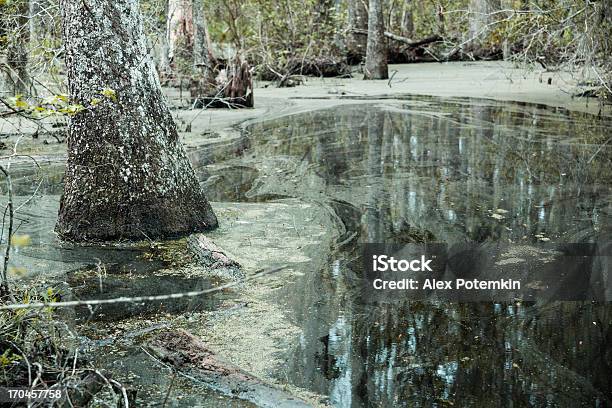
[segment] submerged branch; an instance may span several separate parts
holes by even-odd
[[[164,295],[129,297],[123,297],[108,299],[87,300],[77,301],[53,302],[45,302],[18,304],[10,304],[0,306],[0,310],[40,309],[50,307],[50,308],[88,306],[119,303],[130,303],[165,300],[175,299],[179,299],[187,297],[194,297],[216,292],[237,286],[245,282],[251,281],[270,274],[275,273],[287,268],[287,265],[277,267],[266,270],[261,270],[253,275],[242,280],[229,283],[205,290],[175,293]]]

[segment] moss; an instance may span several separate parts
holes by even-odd
[[[183,238],[181,239],[157,242],[156,242],[149,245],[141,257],[148,260],[157,260],[163,262],[165,266],[180,267],[186,266],[194,262],[194,258],[187,247],[187,238]]]

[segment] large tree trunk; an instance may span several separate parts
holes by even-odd
[[[61,0],[68,84],[72,99],[88,108],[71,119],[68,134],[68,158],[64,188],[56,230],[62,238],[77,241],[151,238],[180,235],[215,228],[218,222],[201,189],[181,143],[170,112],[163,97],[152,59],[147,55],[137,0],[107,0],[85,1]]]
[[[367,38],[362,35],[358,34],[357,30],[367,30],[368,20],[368,13],[364,2],[365,0],[348,0],[348,20],[349,30],[346,41],[347,53],[347,58],[350,63],[360,63],[366,55],[366,44]]]
[[[384,19],[382,5],[382,0],[369,0],[369,11],[368,26],[367,47],[364,79],[388,79],[387,53],[387,41],[384,32]]]

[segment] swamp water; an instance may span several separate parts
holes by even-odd
[[[224,157],[205,148],[190,153],[211,201],[257,203],[301,201],[319,206],[329,214],[328,228],[337,230],[334,242],[303,261],[293,263],[293,268],[306,272],[279,287],[271,301],[282,305],[285,317],[301,330],[279,353],[284,364],[270,368],[273,378],[327,396],[332,406],[608,406],[612,397],[612,307],[609,303],[551,302],[541,304],[503,303],[384,302],[360,304],[354,290],[361,261],[360,242],[515,242],[529,248],[539,242],[590,242],[609,238],[611,230],[612,166],[610,121],[540,106],[465,99],[409,98],[402,100],[375,100],[252,123],[243,132],[241,149]],[[94,266],[92,259],[113,263],[115,270],[142,276],[161,267],[153,260],[123,252],[120,256],[110,250],[60,248],[52,238],[59,179],[51,174],[39,192],[50,195],[24,208],[22,231],[33,236],[33,246],[21,250],[21,259],[35,269],[32,259],[44,259],[38,269],[59,268],[74,276],[84,267],[67,266],[66,259]],[[34,178],[28,174],[14,181],[23,197],[35,188]],[[110,284],[108,296],[123,296],[133,285]],[[167,292],[167,284],[153,280],[137,287]],[[207,284],[206,279],[180,285],[180,269],[170,278],[178,287]],[[294,221],[295,233],[299,236],[304,220]],[[108,310],[102,319],[125,317]],[[193,305],[170,309],[179,314]],[[200,308],[215,308],[214,298]],[[130,311],[148,316],[154,310]]]

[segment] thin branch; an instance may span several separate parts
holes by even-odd
[[[0,293],[6,291],[8,292],[8,284],[7,277],[11,246],[11,239],[13,232],[14,213],[13,202],[13,195],[12,182],[10,174],[4,166],[0,165],[0,170],[4,175],[6,179],[8,192],[8,201],[7,206],[9,214],[9,224],[8,229],[6,249],[4,258],[3,263],[2,273],[0,285]],[[0,236],[0,241],[2,238]]]
[[[77,301],[53,302],[45,302],[18,304],[10,304],[0,306],[0,310],[10,310],[33,309],[85,306],[108,304],[123,303],[133,303],[177,299],[189,297],[195,297],[220,291],[237,286],[245,282],[251,281],[270,274],[278,272],[288,267],[287,265],[281,266],[266,270],[261,270],[253,275],[242,280],[225,284],[220,286],[204,290],[175,293],[164,295],[129,297],[123,297],[108,299],[87,300]]]

